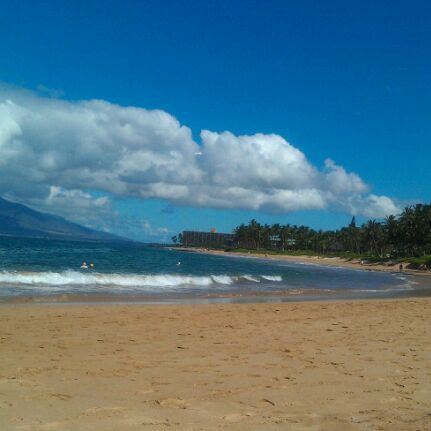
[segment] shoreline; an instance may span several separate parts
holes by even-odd
[[[176,247],[170,249],[175,251],[220,256],[231,258],[244,258],[268,261],[289,262],[306,265],[345,268],[358,271],[383,272],[403,280],[398,287],[394,286],[393,290],[387,289],[377,290],[333,289],[305,288],[278,289],[267,290],[251,289],[247,291],[215,292],[208,291],[204,293],[173,293],[165,295],[157,294],[142,294],[76,293],[61,293],[55,294],[7,296],[0,297],[0,307],[42,305],[59,306],[68,304],[81,305],[113,304],[124,305],[136,305],[175,304],[180,305],[195,304],[225,304],[301,302],[380,300],[403,298],[419,298],[431,296],[431,283],[430,272],[407,270],[400,272],[393,266],[370,264],[362,265],[358,262],[350,261],[337,257],[299,256],[283,255],[268,255],[256,253],[240,253],[198,248],[182,248]]]
[[[344,302],[400,300],[431,298],[431,284],[417,276],[412,276],[415,280],[415,288],[394,290],[389,292],[385,291],[356,292],[351,290],[337,291],[329,291],[314,289],[298,289],[262,292],[256,291],[220,294],[210,293],[202,296],[184,295],[173,296],[113,295],[106,294],[98,295],[63,294],[57,295],[31,296],[21,296],[0,298],[0,308],[17,307],[47,306],[51,307],[72,305],[77,306],[96,306],[100,305],[123,306],[149,306],[160,305],[185,306],[189,305],[198,306],[202,305],[247,304],[304,303]]]
[[[308,264],[326,266],[336,266],[346,268],[368,271],[377,271],[404,274],[413,275],[418,275],[431,276],[431,271],[410,269],[406,269],[403,263],[404,267],[403,271],[399,271],[398,264],[393,265],[389,265],[369,263],[362,263],[358,260],[349,260],[339,257],[331,257],[300,255],[284,255],[259,253],[247,252],[249,253],[227,251],[223,250],[215,250],[196,247],[177,247],[171,249],[186,252],[192,252],[205,254],[226,256],[233,257],[237,256],[241,257],[254,258],[265,260],[286,261],[303,264]]]
[[[0,425],[7,430],[29,429],[33,431],[73,429],[135,431],[143,428],[154,431],[167,428],[176,429],[282,430],[329,429],[361,430],[366,429],[427,429],[429,422],[429,400],[431,396],[431,367],[429,359],[431,348],[431,328],[428,324],[431,298],[391,300],[333,301],[290,303],[177,305],[92,305],[23,307],[0,307],[0,371]]]

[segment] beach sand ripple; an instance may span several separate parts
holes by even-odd
[[[431,329],[429,322],[431,299],[408,299],[402,300],[263,304],[189,305],[108,305],[4,306],[0,309],[0,430],[50,430],[228,430],[429,430],[431,426]]]

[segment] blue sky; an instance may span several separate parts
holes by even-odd
[[[201,146],[200,130],[228,131],[234,135],[277,134],[303,153],[311,165],[323,172],[326,158],[331,158],[348,173],[356,173],[375,195],[390,197],[398,207],[417,201],[430,201],[431,121],[431,3],[424,1],[395,2],[295,1],[130,1],[19,2],[2,1],[0,8],[0,81],[15,88],[35,91],[42,98],[59,99],[73,103],[82,100],[100,99],[117,105],[164,110],[189,128],[196,143]],[[118,221],[110,226],[118,232],[149,240],[156,240],[184,229],[208,229],[213,226],[225,231],[253,217],[265,222],[307,224],[317,228],[337,228],[348,223],[352,212],[342,205],[327,204],[324,208],[271,209],[264,205],[259,209],[222,207],[210,203],[198,204],[192,200],[174,201],[155,195],[151,198],[92,187],[82,191],[94,197],[108,196]],[[30,205],[32,200],[13,189],[12,181],[1,189],[3,196],[13,196]],[[67,181],[49,184],[67,189]],[[52,211],[38,202],[32,205]],[[96,217],[89,224],[99,224]]]

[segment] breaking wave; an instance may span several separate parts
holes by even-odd
[[[258,276],[244,275],[210,275],[206,276],[163,274],[134,274],[100,273],[96,272],[86,273],[71,270],[60,272],[36,272],[4,271],[0,272],[0,286],[9,286],[46,287],[59,288],[68,286],[124,288],[147,288],[151,289],[164,288],[179,288],[183,287],[192,288],[205,288],[213,286],[226,286],[245,281],[259,283],[262,281],[281,282],[282,276],[262,275]]]

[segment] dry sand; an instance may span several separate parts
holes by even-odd
[[[248,253],[236,252],[232,252],[221,250],[217,250],[194,247],[179,247],[176,249],[188,252],[194,252],[206,254],[229,256],[252,257],[267,260],[277,260],[319,265],[328,266],[333,266],[373,271],[395,272],[399,272],[399,264],[392,264],[370,263],[356,259],[347,259],[339,257],[297,255],[270,254],[247,252]],[[406,269],[406,263],[403,263],[403,272],[414,275],[431,275],[431,270],[424,270]]]
[[[291,430],[431,430],[431,350],[430,299],[403,300],[260,304],[198,305],[106,305],[0,306],[0,430],[104,430]]]

